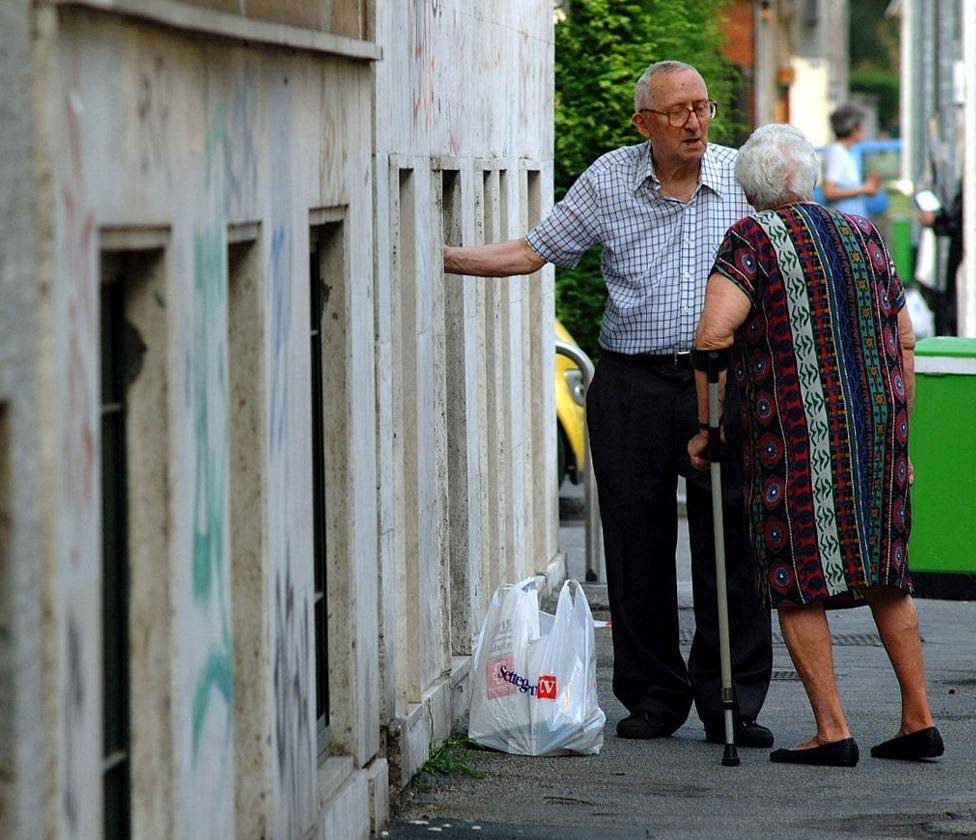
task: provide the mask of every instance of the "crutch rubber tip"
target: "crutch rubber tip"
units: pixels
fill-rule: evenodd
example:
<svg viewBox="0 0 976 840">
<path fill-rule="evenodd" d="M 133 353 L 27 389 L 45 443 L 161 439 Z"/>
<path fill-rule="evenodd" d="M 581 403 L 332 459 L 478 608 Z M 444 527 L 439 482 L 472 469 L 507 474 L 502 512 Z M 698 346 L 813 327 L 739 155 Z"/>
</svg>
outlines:
<svg viewBox="0 0 976 840">
<path fill-rule="evenodd" d="M 722 765 L 728 767 L 740 766 L 740 760 L 737 754 L 736 748 L 734 744 L 726 744 L 725 747 L 722 761 Z"/>
</svg>

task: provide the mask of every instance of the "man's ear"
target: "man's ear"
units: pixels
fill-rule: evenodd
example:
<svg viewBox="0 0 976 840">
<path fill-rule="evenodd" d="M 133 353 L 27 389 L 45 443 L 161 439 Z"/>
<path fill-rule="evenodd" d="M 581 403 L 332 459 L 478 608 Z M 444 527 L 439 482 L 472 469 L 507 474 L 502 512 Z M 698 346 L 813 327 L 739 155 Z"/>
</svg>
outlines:
<svg viewBox="0 0 976 840">
<path fill-rule="evenodd" d="M 646 139 L 650 139 L 650 135 L 643 121 L 642 113 L 636 112 L 632 116 L 632 123 L 640 135 Z"/>
</svg>

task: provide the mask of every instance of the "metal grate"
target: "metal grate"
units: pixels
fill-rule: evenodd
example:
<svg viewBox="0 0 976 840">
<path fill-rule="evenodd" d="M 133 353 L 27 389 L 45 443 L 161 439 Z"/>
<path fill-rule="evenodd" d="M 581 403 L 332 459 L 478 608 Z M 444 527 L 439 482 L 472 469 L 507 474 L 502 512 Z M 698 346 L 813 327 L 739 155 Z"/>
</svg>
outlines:
<svg viewBox="0 0 976 840">
<path fill-rule="evenodd" d="M 877 633 L 842 633 L 832 635 L 832 642 L 834 646 L 847 647 L 851 646 L 860 647 L 881 647 L 882 643 Z M 683 628 L 680 633 L 679 640 L 681 644 L 691 644 L 694 633 L 694 628 Z M 778 632 L 774 632 L 772 636 L 773 644 L 780 645 L 785 645 L 782 635 Z"/>
<path fill-rule="evenodd" d="M 775 681 L 798 681 L 799 677 L 796 671 L 792 669 L 782 669 L 778 670 L 772 670 L 771 679 Z"/>
<path fill-rule="evenodd" d="M 879 637 L 876 633 L 852 633 L 848 634 L 832 634 L 832 641 L 835 646 L 881 647 L 882 643 Z"/>
</svg>

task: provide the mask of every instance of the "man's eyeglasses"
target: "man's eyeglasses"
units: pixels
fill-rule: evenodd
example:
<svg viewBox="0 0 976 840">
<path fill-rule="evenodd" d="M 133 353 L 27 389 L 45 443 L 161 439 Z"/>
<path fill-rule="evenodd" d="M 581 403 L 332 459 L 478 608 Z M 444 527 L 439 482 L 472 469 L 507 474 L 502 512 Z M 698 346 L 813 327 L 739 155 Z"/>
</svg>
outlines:
<svg viewBox="0 0 976 840">
<path fill-rule="evenodd" d="M 649 112 L 667 116 L 669 125 L 673 127 L 684 127 L 693 111 L 700 121 L 714 118 L 718 109 L 718 103 L 713 100 L 706 100 L 675 107 L 664 111 L 647 108 L 641 108 L 640 112 Z"/>
</svg>

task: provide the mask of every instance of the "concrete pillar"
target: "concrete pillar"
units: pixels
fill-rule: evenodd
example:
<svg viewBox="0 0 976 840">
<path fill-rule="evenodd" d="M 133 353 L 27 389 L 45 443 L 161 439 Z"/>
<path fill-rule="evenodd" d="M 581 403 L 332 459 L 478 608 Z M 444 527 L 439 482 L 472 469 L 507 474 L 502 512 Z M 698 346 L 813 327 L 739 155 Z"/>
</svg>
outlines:
<svg viewBox="0 0 976 840">
<path fill-rule="evenodd" d="M 0 414 L 0 836 L 23 840 L 51 831 L 48 771 L 51 733 L 44 695 L 44 631 L 42 590 L 45 571 L 52 571 L 46 557 L 41 523 L 50 518 L 51 499 L 44 503 L 41 468 L 42 429 L 39 424 L 39 387 L 42 373 L 39 361 L 38 303 L 42 294 L 38 252 L 49 224 L 38 230 L 39 206 L 35 183 L 38 137 L 33 89 L 36 79 L 32 56 L 32 4 L 25 0 L 0 5 L 0 84 L 5 92 L 0 99 L 0 238 Z"/>
<path fill-rule="evenodd" d="M 963 65 L 965 69 L 965 103 L 963 115 L 964 161 L 963 189 L 964 219 L 964 245 L 965 257 L 959 283 L 959 334 L 970 337 L 976 337 L 976 0 L 962 0 L 963 50 Z"/>
</svg>

